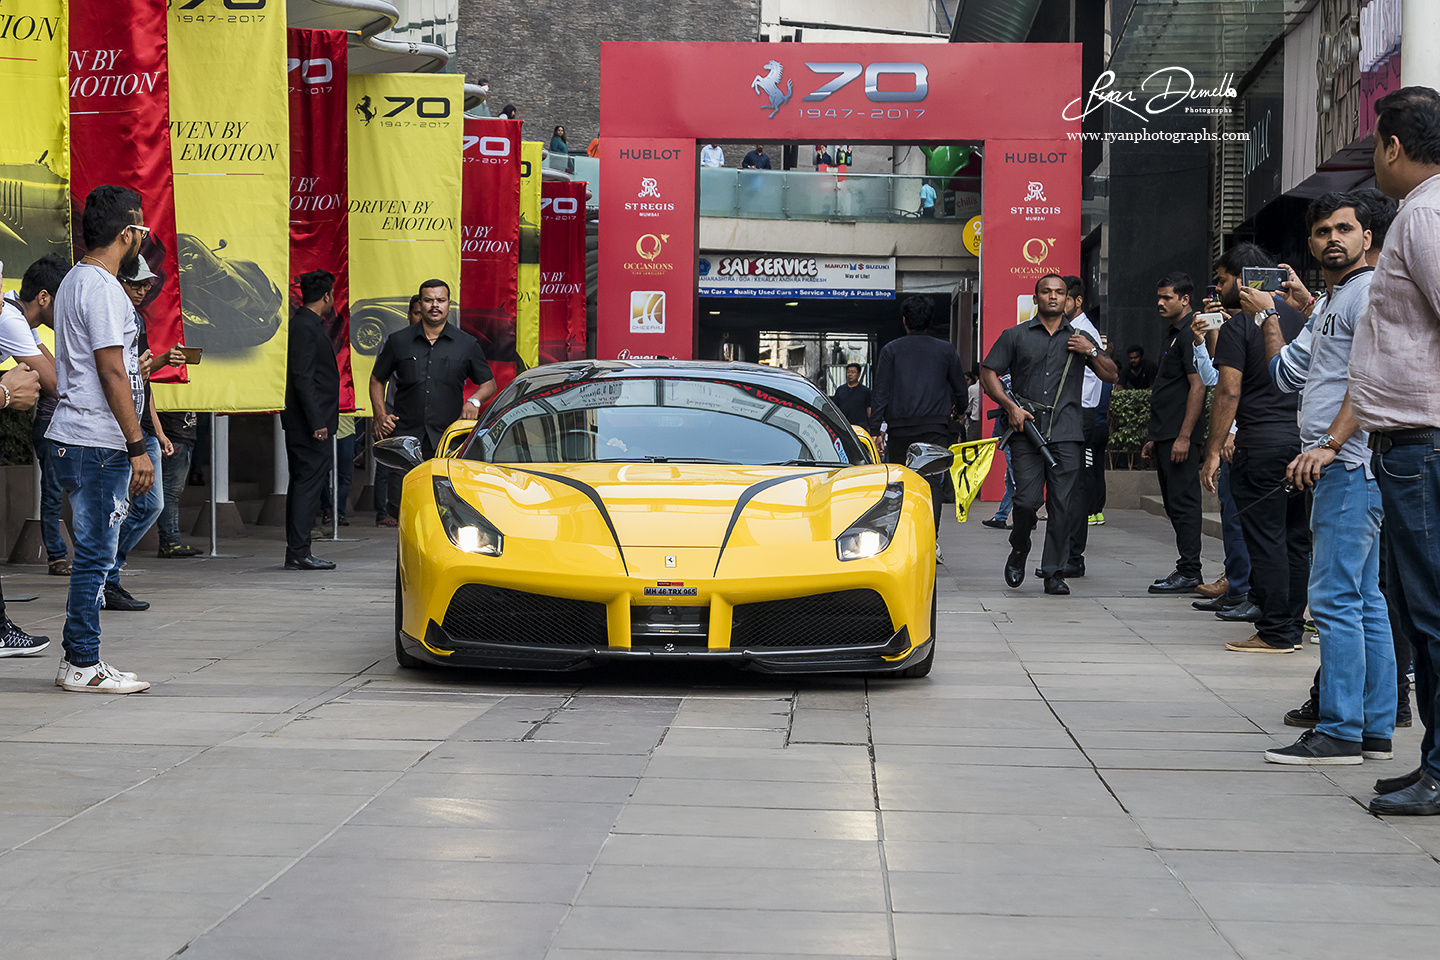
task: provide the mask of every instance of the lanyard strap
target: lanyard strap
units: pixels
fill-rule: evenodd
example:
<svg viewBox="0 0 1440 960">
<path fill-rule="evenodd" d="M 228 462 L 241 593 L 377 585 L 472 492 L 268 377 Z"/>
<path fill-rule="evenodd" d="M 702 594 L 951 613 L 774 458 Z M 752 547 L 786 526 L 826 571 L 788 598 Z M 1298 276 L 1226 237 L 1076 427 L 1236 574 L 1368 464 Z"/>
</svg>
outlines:
<svg viewBox="0 0 1440 960">
<path fill-rule="evenodd" d="M 1067 377 L 1075 356 L 1075 352 L 1067 349 L 1067 361 L 1062 371 L 1061 377 L 1054 396 L 1054 403 L 1051 408 L 1050 421 L 1045 434 L 1045 440 L 1049 441 L 1052 433 L 1057 411 L 1061 401 L 1061 396 Z"/>
</svg>

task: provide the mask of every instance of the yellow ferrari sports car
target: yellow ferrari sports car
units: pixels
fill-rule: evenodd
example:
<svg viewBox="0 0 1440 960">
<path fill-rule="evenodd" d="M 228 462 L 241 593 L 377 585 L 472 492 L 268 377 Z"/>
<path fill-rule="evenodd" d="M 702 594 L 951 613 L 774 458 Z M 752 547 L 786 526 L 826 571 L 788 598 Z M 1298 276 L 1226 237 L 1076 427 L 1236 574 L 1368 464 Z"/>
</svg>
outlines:
<svg viewBox="0 0 1440 960">
<path fill-rule="evenodd" d="M 946 448 L 914 444 L 907 466 L 877 464 L 869 446 L 823 393 L 803 377 L 781 369 L 742 363 L 663 361 L 580 361 L 545 365 L 522 374 L 500 393 L 462 444 L 440 444 L 441 456 L 421 462 L 419 439 L 399 436 L 376 444 L 379 462 L 407 471 L 401 501 L 395 613 L 396 655 L 400 664 L 567 671 L 623 659 L 714 661 L 766 672 L 874 672 L 916 677 L 928 674 L 934 657 L 936 547 L 929 476 L 948 468 L 954 456 Z"/>
</svg>

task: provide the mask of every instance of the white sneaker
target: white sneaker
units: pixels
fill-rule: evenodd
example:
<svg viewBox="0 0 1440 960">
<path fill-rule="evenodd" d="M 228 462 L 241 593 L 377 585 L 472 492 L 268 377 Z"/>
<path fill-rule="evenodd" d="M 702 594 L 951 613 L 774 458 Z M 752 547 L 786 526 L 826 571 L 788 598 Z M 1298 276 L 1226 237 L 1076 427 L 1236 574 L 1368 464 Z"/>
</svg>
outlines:
<svg viewBox="0 0 1440 960">
<path fill-rule="evenodd" d="M 17 626 L 7 616 L 3 616 L 3 623 L 0 623 L 0 657 L 25 657 L 37 655 L 50 645 L 49 637 L 30 635 Z"/>
<path fill-rule="evenodd" d="M 72 692 L 89 692 L 113 694 L 127 694 L 141 692 L 150 688 L 150 683 L 133 678 L 128 678 L 101 661 L 87 667 L 70 667 L 61 683 L 62 689 Z"/>
<path fill-rule="evenodd" d="M 937 564 L 942 565 L 945 563 L 942 551 L 938 543 L 937 542 L 936 551 L 936 558 Z"/>
<path fill-rule="evenodd" d="M 62 658 L 60 662 L 55 681 L 55 686 L 63 686 L 66 678 L 66 674 L 71 670 L 71 666 L 68 661 Z M 138 680 L 138 675 L 134 673 L 115 670 L 107 664 L 106 667 L 113 673 L 128 680 Z"/>
</svg>

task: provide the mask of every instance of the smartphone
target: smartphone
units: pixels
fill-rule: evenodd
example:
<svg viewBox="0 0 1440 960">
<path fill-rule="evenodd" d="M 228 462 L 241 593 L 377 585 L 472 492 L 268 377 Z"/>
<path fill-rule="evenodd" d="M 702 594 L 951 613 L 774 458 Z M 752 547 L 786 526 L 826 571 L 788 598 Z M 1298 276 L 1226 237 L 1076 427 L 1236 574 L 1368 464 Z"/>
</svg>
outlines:
<svg viewBox="0 0 1440 960">
<path fill-rule="evenodd" d="M 1288 280 L 1288 271 L 1278 268 L 1244 267 L 1242 271 L 1242 279 L 1246 286 L 1266 292 L 1278 291 L 1281 284 Z"/>
<path fill-rule="evenodd" d="M 179 348 L 185 357 L 187 365 L 197 364 L 201 362 L 203 349 L 200 347 L 182 346 Z"/>
<path fill-rule="evenodd" d="M 1199 318 L 1204 324 L 1203 329 L 1207 331 L 1218 330 L 1222 327 L 1227 318 L 1226 314 L 1219 312 L 1199 314 Z"/>
<path fill-rule="evenodd" d="M 1218 286 L 1214 285 L 1209 285 L 1206 289 L 1206 299 L 1212 301 L 1218 302 L 1220 300 Z"/>
</svg>

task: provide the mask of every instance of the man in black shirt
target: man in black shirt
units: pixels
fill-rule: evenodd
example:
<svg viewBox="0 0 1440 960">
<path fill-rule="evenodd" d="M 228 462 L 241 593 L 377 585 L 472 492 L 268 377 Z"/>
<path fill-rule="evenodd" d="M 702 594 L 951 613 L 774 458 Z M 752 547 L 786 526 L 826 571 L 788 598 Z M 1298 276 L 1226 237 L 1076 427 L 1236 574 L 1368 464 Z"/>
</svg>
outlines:
<svg viewBox="0 0 1440 960">
<path fill-rule="evenodd" d="M 1053 272 L 1038 279 L 1035 290 L 1036 318 L 1003 331 L 985 359 L 981 372 L 981 384 L 987 394 L 1000 405 L 1014 431 L 1007 450 L 1015 478 L 1011 551 L 1003 572 L 1008 586 L 1020 586 L 1044 487 L 1048 519 L 1041 569 L 1046 594 L 1068 595 L 1065 563 L 1074 526 L 1086 518 L 1077 483 L 1082 458 L 1083 432 L 1081 407 L 1084 366 L 1091 368 L 1102 381 L 1113 383 L 1119 375 L 1116 366 L 1091 336 L 1077 331 L 1065 317 L 1066 281 Z M 1046 462 L 1040 449 L 1022 434 L 1026 420 L 1033 420 L 1056 461 L 1054 468 Z M 1014 399 L 1005 392 L 999 377 L 1009 372 Z M 1034 409 L 1038 416 L 1023 408 L 1017 399 Z"/>
<path fill-rule="evenodd" d="M 448 284 L 435 278 L 420 285 L 421 321 L 389 336 L 370 375 L 370 391 L 376 435 L 382 439 L 393 433 L 419 437 L 425 457 L 432 457 L 445 430 L 457 419 L 476 419 L 484 402 L 496 392 L 493 375 L 476 338 L 447 323 L 450 307 Z M 385 412 L 385 383 L 395 376 L 394 416 Z M 463 392 L 467 380 L 479 386 L 467 401 Z"/>
<path fill-rule="evenodd" d="M 287 543 L 284 568 L 309 571 L 334 569 L 335 564 L 311 555 L 311 529 L 320 506 L 322 489 L 332 458 L 332 438 L 338 429 L 340 377 L 333 344 L 323 321 L 334 313 L 333 274 L 321 269 L 301 275 L 298 279 L 303 304 L 290 319 L 285 407 L 281 414 L 290 477 L 286 503 Z"/>
<path fill-rule="evenodd" d="M 1166 326 L 1162 341 L 1163 351 L 1152 386 L 1151 413 L 1142 459 L 1155 461 L 1163 503 L 1175 534 L 1179 558 L 1172 573 L 1151 583 L 1149 593 L 1188 593 L 1201 583 L 1201 550 L 1202 516 L 1199 468 L 1203 453 L 1190 442 L 1204 407 L 1205 387 L 1195 366 L 1191 325 L 1194 285 L 1189 275 L 1173 271 L 1157 284 L 1157 309 Z"/>
<path fill-rule="evenodd" d="M 1231 489 L 1252 566 L 1250 600 L 1260 608 L 1256 634 L 1242 642 L 1226 643 L 1226 649 L 1239 652 L 1290 653 L 1301 643 L 1308 588 L 1310 533 L 1305 496 L 1290 496 L 1281 489 L 1289 463 L 1299 455 L 1298 394 L 1281 394 L 1270 376 L 1263 333 L 1243 309 L 1240 289 L 1243 267 L 1274 267 L 1273 261 L 1260 247 L 1242 242 L 1228 250 L 1216 267 L 1216 284 L 1223 305 L 1234 312 L 1219 333 L 1214 360 L 1220 378 L 1212 405 L 1209 446 L 1200 477 L 1207 490 L 1215 491 L 1222 446 L 1233 422 L 1238 427 L 1231 469 Z M 1273 304 L 1256 312 L 1276 311 L 1284 341 L 1292 341 L 1304 326 L 1304 317 L 1283 301 L 1267 294 L 1256 300 Z M 1239 620 L 1234 611 L 1216 613 L 1220 619 Z"/>
<path fill-rule="evenodd" d="M 758 169 L 769 170 L 773 169 L 770 158 L 765 154 L 763 145 L 756 145 L 754 150 L 747 153 L 742 160 L 741 169 Z"/>
<path fill-rule="evenodd" d="M 883 433 L 883 451 L 886 462 L 904 463 L 910 445 L 917 442 L 949 446 L 951 415 L 957 396 L 965 397 L 966 385 L 960 358 L 950 344 L 929 334 L 933 310 L 930 298 L 912 295 L 901 303 L 901 316 L 908 335 L 887 343 L 880 351 L 874 369 L 874 389 L 871 399 L 872 432 Z M 944 474 L 930 477 L 936 527 L 939 531 Z"/>
<path fill-rule="evenodd" d="M 846 383 L 837 388 L 832 399 L 851 424 L 867 428 L 870 422 L 871 390 L 860 382 L 861 366 L 853 363 L 846 367 Z"/>
<path fill-rule="evenodd" d="M 1157 364 L 1144 358 L 1144 347 L 1137 344 L 1128 348 L 1128 365 L 1120 370 L 1118 387 L 1122 389 L 1150 389 L 1158 372 Z"/>
</svg>

